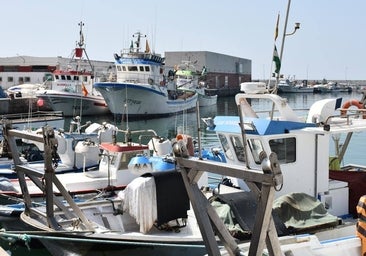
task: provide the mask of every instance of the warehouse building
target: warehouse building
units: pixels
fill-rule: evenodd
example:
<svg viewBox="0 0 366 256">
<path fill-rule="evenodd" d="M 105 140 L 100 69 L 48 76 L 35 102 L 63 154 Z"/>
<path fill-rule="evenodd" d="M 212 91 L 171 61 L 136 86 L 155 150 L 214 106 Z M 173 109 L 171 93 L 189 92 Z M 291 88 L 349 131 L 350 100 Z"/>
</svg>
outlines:
<svg viewBox="0 0 366 256">
<path fill-rule="evenodd" d="M 189 61 L 193 63 L 197 70 L 201 70 L 205 67 L 207 71 L 206 82 L 210 89 L 218 89 L 218 94 L 221 96 L 230 95 L 234 95 L 239 92 L 241 82 L 247 82 L 252 80 L 251 72 L 252 68 L 251 60 L 227 55 L 206 51 L 182 51 L 180 52 L 165 52 L 165 69 L 172 69 L 184 61 Z"/>
</svg>

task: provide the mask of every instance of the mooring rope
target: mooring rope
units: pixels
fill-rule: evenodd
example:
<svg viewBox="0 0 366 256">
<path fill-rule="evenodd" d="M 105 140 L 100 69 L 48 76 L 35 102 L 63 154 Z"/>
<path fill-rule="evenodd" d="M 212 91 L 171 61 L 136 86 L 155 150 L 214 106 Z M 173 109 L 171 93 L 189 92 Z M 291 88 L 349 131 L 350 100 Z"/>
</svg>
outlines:
<svg viewBox="0 0 366 256">
<path fill-rule="evenodd" d="M 0 238 L 4 239 L 11 242 L 16 240 L 23 241 L 30 250 L 29 245 L 31 239 L 40 239 L 64 241 L 81 242 L 96 243 L 100 243 L 128 245 L 136 245 L 152 246 L 175 247 L 186 247 L 203 248 L 206 246 L 203 244 L 185 244 L 153 242 L 144 242 L 133 240 L 127 241 L 113 240 L 97 239 L 89 238 L 65 237 L 52 236 L 42 235 L 38 235 L 46 232 L 42 231 L 27 231 L 27 235 L 21 231 L 7 231 L 4 229 L 0 229 Z M 78 232 L 72 231 L 62 231 L 60 232 L 52 232 L 52 234 L 72 234 L 74 235 L 78 233 L 88 233 L 93 231 L 84 231 Z"/>
</svg>

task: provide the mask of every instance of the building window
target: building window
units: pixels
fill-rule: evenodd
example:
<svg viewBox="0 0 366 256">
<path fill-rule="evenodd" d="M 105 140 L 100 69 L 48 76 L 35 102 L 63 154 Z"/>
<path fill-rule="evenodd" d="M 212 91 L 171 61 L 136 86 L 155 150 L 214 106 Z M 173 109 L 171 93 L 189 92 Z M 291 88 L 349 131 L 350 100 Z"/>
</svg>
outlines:
<svg viewBox="0 0 366 256">
<path fill-rule="evenodd" d="M 270 140 L 269 143 L 272 152 L 276 152 L 279 163 L 291 163 L 296 161 L 296 140 L 293 136 L 292 138 L 283 138 Z"/>
<path fill-rule="evenodd" d="M 229 85 L 228 80 L 229 80 L 227 75 L 226 77 L 225 75 L 225 79 L 224 86 L 227 87 L 228 87 L 228 83 Z"/>
</svg>

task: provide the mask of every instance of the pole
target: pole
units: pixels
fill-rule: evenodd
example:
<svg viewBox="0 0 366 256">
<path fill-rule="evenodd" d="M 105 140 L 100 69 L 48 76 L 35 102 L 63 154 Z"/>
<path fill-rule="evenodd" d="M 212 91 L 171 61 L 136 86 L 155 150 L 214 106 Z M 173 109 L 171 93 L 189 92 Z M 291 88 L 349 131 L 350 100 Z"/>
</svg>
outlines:
<svg viewBox="0 0 366 256">
<path fill-rule="evenodd" d="M 284 28 L 282 41 L 281 45 L 280 56 L 280 61 L 282 65 L 282 59 L 284 46 L 286 34 L 288 19 L 289 12 L 290 8 L 291 0 L 288 0 L 288 3 L 286 15 Z M 280 74 L 280 70 L 279 73 L 277 75 L 276 81 L 276 85 L 278 85 L 279 81 Z"/>
</svg>

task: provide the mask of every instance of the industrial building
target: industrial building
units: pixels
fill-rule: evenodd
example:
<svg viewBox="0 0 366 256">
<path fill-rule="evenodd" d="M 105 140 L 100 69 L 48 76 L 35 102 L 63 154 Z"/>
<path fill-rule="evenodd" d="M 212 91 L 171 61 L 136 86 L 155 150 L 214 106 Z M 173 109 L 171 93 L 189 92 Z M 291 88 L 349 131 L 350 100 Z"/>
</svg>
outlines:
<svg viewBox="0 0 366 256">
<path fill-rule="evenodd" d="M 207 70 L 206 77 L 206 84 L 211 89 L 217 89 L 218 95 L 235 95 L 239 90 L 239 86 L 241 82 L 251 81 L 251 60 L 207 51 L 183 51 L 179 52 L 165 52 L 165 74 L 183 61 L 191 61 L 195 66 L 197 70 L 202 70 L 204 66 Z M 0 58 L 0 84 L 4 90 L 15 85 L 27 83 L 50 83 L 52 76 L 52 72 L 57 69 L 65 69 L 70 63 L 71 59 L 59 56 L 54 57 L 13 56 L 15 57 L 4 57 Z M 95 77 L 102 81 L 108 78 L 110 73 L 114 71 L 114 62 L 108 61 L 100 61 L 90 60 L 94 69 Z M 87 59 L 81 61 L 80 66 L 90 69 Z"/>
<path fill-rule="evenodd" d="M 59 56 L 57 57 L 44 57 L 22 56 L 16 56 L 12 57 L 0 57 L 0 84 L 4 90 L 12 86 L 27 83 L 36 84 L 36 83 L 40 84 L 45 83 L 46 85 L 51 82 L 52 76 L 52 72 L 57 69 L 67 69 L 68 66 L 76 61 L 75 59 L 71 63 L 72 59 Z M 107 76 L 110 71 L 114 68 L 114 62 L 98 61 L 90 60 L 91 64 L 94 69 L 95 77 L 102 77 Z M 90 66 L 87 59 L 82 59 L 80 65 L 83 70 L 84 66 L 86 70 L 90 70 Z"/>
<path fill-rule="evenodd" d="M 202 70 L 204 66 L 207 69 L 206 82 L 210 89 L 218 89 L 218 93 L 220 96 L 227 95 L 234 95 L 239 92 L 241 82 L 247 82 L 252 80 L 251 72 L 252 68 L 251 60 L 227 55 L 206 51 L 182 51 L 180 52 L 165 52 L 165 69 L 174 69 L 174 66 L 178 65 L 183 61 L 189 61 L 193 63 L 197 70 Z"/>
</svg>

